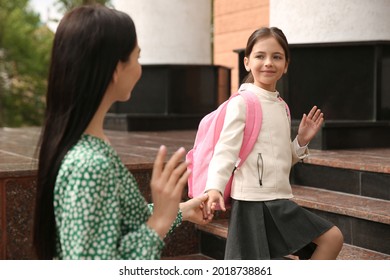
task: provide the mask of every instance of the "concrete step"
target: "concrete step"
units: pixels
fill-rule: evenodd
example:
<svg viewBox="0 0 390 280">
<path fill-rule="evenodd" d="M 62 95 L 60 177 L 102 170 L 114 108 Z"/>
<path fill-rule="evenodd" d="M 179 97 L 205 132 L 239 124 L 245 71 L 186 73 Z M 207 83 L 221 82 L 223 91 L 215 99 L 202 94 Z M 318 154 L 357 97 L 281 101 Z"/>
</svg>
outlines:
<svg viewBox="0 0 390 280">
<path fill-rule="evenodd" d="M 293 200 L 298 204 L 306 208 L 320 216 L 331 221 L 340 228 L 344 235 L 345 242 L 349 244 L 388 254 L 390 254 L 390 201 L 333 191 L 304 186 L 292 185 L 294 197 Z"/>
<path fill-rule="evenodd" d="M 291 172 L 291 181 L 293 184 L 309 186 L 364 196 L 372 197 L 381 199 L 390 200 L 390 149 L 375 148 L 375 149 L 337 150 L 324 151 L 311 149 L 310 156 L 294 166 Z"/>
<path fill-rule="evenodd" d="M 219 219 L 221 220 L 216 220 L 206 225 L 198 225 L 197 227 L 200 232 L 201 238 L 201 253 L 213 259 L 223 259 L 226 241 L 228 230 L 228 219 Z M 337 259 L 342 260 L 390 260 L 390 255 L 360 247 L 345 243 Z M 290 258 L 287 255 L 286 258 Z"/>
<path fill-rule="evenodd" d="M 373 222 L 382 223 L 380 224 L 390 225 L 390 201 L 381 199 L 372 198 L 340 192 L 333 191 L 311 187 L 298 185 L 292 185 L 293 192 L 294 196 L 293 200 L 300 205 L 307 208 L 329 212 L 336 214 L 357 218 Z"/>
<path fill-rule="evenodd" d="M 390 201 L 326 190 L 303 186 L 293 185 L 294 201 L 303 207 L 331 221 L 338 226 L 343 233 L 345 242 L 344 248 L 339 257 L 341 259 L 390 259 Z M 205 254 L 210 254 L 215 258 L 223 258 L 225 242 L 227 236 L 228 226 L 228 218 L 215 219 L 211 224 L 196 227 L 202 232 L 201 239 L 201 252 Z M 228 217 L 228 213 L 223 214 Z"/>
</svg>

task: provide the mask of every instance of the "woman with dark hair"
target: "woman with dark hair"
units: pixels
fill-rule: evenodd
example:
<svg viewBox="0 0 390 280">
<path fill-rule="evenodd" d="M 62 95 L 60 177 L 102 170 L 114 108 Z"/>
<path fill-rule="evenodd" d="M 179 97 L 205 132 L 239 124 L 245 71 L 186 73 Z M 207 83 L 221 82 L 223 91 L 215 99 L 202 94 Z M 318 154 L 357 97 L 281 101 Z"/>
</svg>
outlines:
<svg viewBox="0 0 390 280">
<path fill-rule="evenodd" d="M 167 152 L 165 147 L 161 146 L 155 161 L 151 181 L 151 189 L 154 205 L 148 205 L 142 196 L 134 178 L 121 161 L 104 133 L 103 124 L 105 115 L 114 102 L 128 100 L 134 87 L 141 75 L 141 67 L 138 61 L 140 50 L 133 21 L 127 14 L 98 5 L 78 7 L 65 15 L 58 26 L 54 39 L 47 94 L 47 105 L 44 124 L 40 141 L 36 208 L 34 226 L 34 246 L 39 259 L 160 259 L 164 236 L 184 219 L 197 223 L 207 223 L 213 216 L 205 217 L 202 208 L 207 196 L 180 203 L 183 188 L 187 181 L 186 163 L 182 161 L 186 151 L 181 147 L 164 165 Z"/>
</svg>

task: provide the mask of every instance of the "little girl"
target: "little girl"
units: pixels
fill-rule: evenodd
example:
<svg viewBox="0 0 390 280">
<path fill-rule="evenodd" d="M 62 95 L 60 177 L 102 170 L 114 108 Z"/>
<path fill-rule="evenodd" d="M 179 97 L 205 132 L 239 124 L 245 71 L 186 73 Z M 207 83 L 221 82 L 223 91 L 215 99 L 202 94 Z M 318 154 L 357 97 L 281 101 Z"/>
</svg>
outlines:
<svg viewBox="0 0 390 280">
<path fill-rule="evenodd" d="M 302 259 L 336 259 L 342 247 L 343 237 L 339 229 L 328 221 L 302 208 L 290 200 L 293 196 L 289 178 L 291 166 L 309 155 L 307 146 L 323 124 L 323 114 L 315 105 L 307 115 L 303 115 L 296 138 L 292 142 L 290 136 L 290 119 L 284 102 L 280 99 L 276 86 L 277 82 L 288 69 L 289 57 L 288 41 L 282 31 L 276 27 L 268 28 L 263 27 L 257 30 L 249 37 L 245 52 L 244 65 L 249 74 L 239 89 L 253 92 L 259 98 L 263 114 L 262 127 L 254 148 L 240 168 L 234 171 L 234 179 L 231 192 L 232 206 L 225 255 L 225 259 L 271 259 L 282 258 L 287 255 L 295 255 Z M 218 203 L 222 210 L 226 210 L 222 194 L 237 160 L 243 137 L 246 112 L 245 101 L 240 96 L 231 100 L 227 108 L 224 126 L 210 163 L 206 188 L 209 198 L 206 206 L 210 214 Z"/>
</svg>

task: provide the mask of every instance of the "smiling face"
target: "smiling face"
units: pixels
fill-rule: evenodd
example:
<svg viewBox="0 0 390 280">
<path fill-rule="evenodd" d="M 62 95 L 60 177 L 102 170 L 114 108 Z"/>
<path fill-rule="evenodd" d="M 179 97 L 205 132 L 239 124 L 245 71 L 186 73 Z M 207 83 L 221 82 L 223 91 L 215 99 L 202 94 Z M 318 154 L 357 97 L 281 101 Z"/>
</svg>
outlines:
<svg viewBox="0 0 390 280">
<path fill-rule="evenodd" d="M 255 85 L 264 89 L 272 92 L 276 90 L 276 85 L 277 81 L 281 78 L 283 74 L 287 72 L 288 64 L 285 53 L 282 47 L 274 37 L 271 36 L 266 38 L 258 40 L 254 45 L 252 51 L 249 56 L 244 58 L 244 64 L 247 71 L 251 71 L 253 76 Z"/>
</svg>

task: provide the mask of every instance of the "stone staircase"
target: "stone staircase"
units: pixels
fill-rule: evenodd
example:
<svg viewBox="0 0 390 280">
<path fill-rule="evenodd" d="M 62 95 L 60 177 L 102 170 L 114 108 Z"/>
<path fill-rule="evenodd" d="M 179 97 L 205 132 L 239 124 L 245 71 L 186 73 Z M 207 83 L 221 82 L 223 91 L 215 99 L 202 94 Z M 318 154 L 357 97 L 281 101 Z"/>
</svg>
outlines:
<svg viewBox="0 0 390 280">
<path fill-rule="evenodd" d="M 340 228 L 344 235 L 345 243 L 341 252 L 338 258 L 346 260 L 368 260 L 383 259 L 390 260 L 389 247 L 389 217 L 390 201 L 368 198 L 332 191 L 318 189 L 316 188 L 293 185 L 293 191 L 295 196 L 294 200 L 300 205 L 335 223 Z M 228 219 L 224 217 L 216 220 L 209 224 L 204 226 L 197 226 L 201 238 L 200 252 L 209 257 L 216 259 L 223 259 L 225 242 L 227 235 Z"/>
<path fill-rule="evenodd" d="M 298 163 L 292 170 L 291 178 L 295 202 L 315 213 L 331 221 L 338 226 L 343 233 L 345 243 L 338 258 L 348 260 L 368 260 L 383 259 L 390 260 L 390 197 L 389 150 L 355 151 L 315 151 L 308 162 Z M 200 236 L 200 252 L 208 257 L 219 259 L 223 258 L 227 232 L 228 221 L 227 217 L 222 217 L 205 226 L 197 226 Z"/>
<path fill-rule="evenodd" d="M 312 150 L 312 156 L 303 163 L 298 164 L 292 169 L 291 178 L 296 203 L 330 220 L 340 228 L 344 234 L 345 244 L 338 259 L 368 260 L 373 259 L 390 260 L 390 149 L 366 149 L 368 150 L 328 151 Z M 36 161 L 34 157 L 36 140 L 39 134 L 37 129 L 0 129 L 0 259 L 34 259 L 35 257 L 31 252 L 31 236 L 33 205 L 35 190 Z M 137 179 L 142 193 L 149 202 L 151 198 L 149 186 L 153 161 L 159 146 L 164 143 L 171 153 L 181 146 L 188 150 L 192 144 L 196 131 L 135 132 L 106 131 L 110 140 L 124 163 Z M 213 222 L 205 226 L 197 226 L 186 221 L 166 238 L 166 246 L 163 252 L 163 259 L 223 259 L 229 213 L 217 213 Z M 182 200 L 188 199 L 185 192 Z"/>
</svg>

